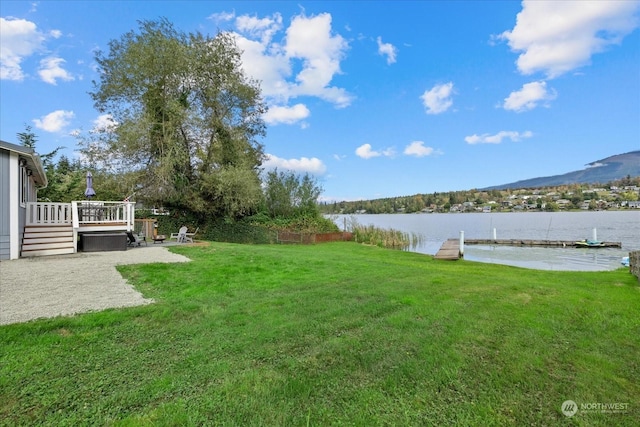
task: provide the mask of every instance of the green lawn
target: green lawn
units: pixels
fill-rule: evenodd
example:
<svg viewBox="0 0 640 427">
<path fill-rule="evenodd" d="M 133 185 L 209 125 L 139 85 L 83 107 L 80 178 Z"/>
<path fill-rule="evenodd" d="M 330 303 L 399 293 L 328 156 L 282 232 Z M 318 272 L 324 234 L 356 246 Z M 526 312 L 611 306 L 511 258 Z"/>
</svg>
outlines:
<svg viewBox="0 0 640 427">
<path fill-rule="evenodd" d="M 236 425 L 240 426 L 411 425 L 568 425 L 637 426 L 640 422 L 640 290 L 637 279 L 623 269 L 612 272 L 548 272 L 464 261 L 434 261 L 431 256 L 348 243 L 336 243 L 307 246 L 210 244 L 206 247 L 176 247 L 171 250 L 190 257 L 194 262 L 121 267 L 121 272 L 146 296 L 157 300 L 152 305 L 0 327 L 0 425 Z M 568 419 L 560 410 L 565 400 L 592 405 Z M 600 413 L 591 403 L 624 404 L 621 413 Z"/>
</svg>

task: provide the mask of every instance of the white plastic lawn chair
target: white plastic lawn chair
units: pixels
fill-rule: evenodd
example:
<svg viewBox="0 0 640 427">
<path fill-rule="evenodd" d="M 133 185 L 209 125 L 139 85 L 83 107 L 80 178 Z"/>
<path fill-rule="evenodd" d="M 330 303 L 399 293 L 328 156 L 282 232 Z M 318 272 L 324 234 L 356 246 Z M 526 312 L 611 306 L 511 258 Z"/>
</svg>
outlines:
<svg viewBox="0 0 640 427">
<path fill-rule="evenodd" d="M 187 236 L 188 227 L 184 226 L 179 229 L 179 231 L 177 237 L 177 242 L 180 243 L 187 243 L 188 240 L 191 240 L 192 243 L 192 239 Z"/>
<path fill-rule="evenodd" d="M 199 231 L 199 227 L 197 227 L 195 231 L 192 233 L 186 233 L 186 237 L 189 242 L 193 243 L 193 238 L 197 233 Z"/>
</svg>

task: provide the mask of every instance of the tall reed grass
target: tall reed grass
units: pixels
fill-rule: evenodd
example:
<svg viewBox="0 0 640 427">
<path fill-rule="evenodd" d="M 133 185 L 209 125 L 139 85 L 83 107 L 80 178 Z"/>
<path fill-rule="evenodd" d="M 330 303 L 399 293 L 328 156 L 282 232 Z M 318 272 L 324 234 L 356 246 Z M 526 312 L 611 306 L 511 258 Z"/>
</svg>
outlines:
<svg viewBox="0 0 640 427">
<path fill-rule="evenodd" d="M 408 233 L 393 229 L 384 229 L 371 225 L 365 225 L 359 224 L 355 218 L 351 218 L 349 222 L 349 228 L 353 235 L 356 242 L 387 248 L 405 250 L 416 247 L 420 241 L 420 236 L 414 233 Z"/>
</svg>

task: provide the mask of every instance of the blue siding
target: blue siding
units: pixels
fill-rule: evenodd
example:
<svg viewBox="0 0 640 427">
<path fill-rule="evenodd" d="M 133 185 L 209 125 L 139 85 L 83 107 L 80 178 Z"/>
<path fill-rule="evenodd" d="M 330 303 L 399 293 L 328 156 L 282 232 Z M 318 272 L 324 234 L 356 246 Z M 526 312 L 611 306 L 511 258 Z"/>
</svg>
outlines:
<svg viewBox="0 0 640 427">
<path fill-rule="evenodd" d="M 10 193 L 9 184 L 9 153 L 4 150 L 0 150 L 0 259 L 9 259 L 10 255 L 10 230 L 9 225 L 10 201 L 9 197 Z"/>
</svg>

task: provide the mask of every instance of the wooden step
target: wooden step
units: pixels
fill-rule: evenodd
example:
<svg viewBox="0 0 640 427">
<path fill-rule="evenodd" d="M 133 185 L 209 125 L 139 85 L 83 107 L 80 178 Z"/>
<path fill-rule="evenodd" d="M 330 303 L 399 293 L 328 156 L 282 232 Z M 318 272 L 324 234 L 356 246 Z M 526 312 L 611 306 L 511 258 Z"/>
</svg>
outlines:
<svg viewBox="0 0 640 427">
<path fill-rule="evenodd" d="M 73 231 L 72 225 L 53 225 L 49 226 L 25 226 L 25 233 L 41 233 L 60 232 L 64 232 Z"/>
<path fill-rule="evenodd" d="M 75 253 L 73 226 L 70 224 L 53 224 L 49 225 L 26 226 L 22 243 L 21 256 L 25 257 L 55 255 Z"/>
<path fill-rule="evenodd" d="M 60 237 L 73 238 L 73 232 L 71 229 L 70 231 L 48 232 L 44 232 L 36 233 L 28 232 L 24 234 L 23 239 L 44 238 L 56 238 Z"/>
<path fill-rule="evenodd" d="M 72 234 L 68 236 L 49 236 L 45 237 L 43 236 L 39 236 L 31 238 L 25 238 L 23 241 L 23 247 L 35 244 L 46 243 L 52 243 L 69 242 L 73 243 L 73 236 Z"/>
<path fill-rule="evenodd" d="M 43 256 L 53 255 L 72 254 L 74 253 L 74 247 L 68 248 L 48 249 L 29 251 L 25 252 L 24 250 L 22 253 L 22 257 Z"/>
<path fill-rule="evenodd" d="M 50 242 L 46 241 L 48 242 L 33 244 L 23 245 L 22 250 L 23 253 L 29 251 L 47 249 L 54 249 L 72 247 L 73 249 L 73 241 L 57 242 Z"/>
</svg>

